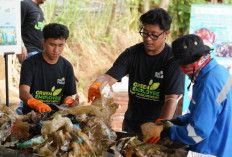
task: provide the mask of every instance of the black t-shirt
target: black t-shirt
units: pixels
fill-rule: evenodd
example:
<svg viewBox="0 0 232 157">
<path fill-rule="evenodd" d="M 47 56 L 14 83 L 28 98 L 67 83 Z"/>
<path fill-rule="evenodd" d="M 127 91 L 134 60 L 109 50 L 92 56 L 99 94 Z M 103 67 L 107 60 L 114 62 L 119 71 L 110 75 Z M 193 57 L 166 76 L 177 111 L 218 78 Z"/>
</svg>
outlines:
<svg viewBox="0 0 232 157">
<path fill-rule="evenodd" d="M 27 49 L 28 54 L 29 53 L 34 51 L 41 52 L 42 52 L 43 48 L 42 43 L 43 36 L 42 31 L 45 25 L 44 16 L 44 15 L 40 7 L 31 0 L 24 0 L 22 1 L 21 2 L 21 31 L 23 41 Z"/>
<path fill-rule="evenodd" d="M 107 71 L 107 75 L 108 74 L 117 80 L 119 80 L 125 75 L 129 74 L 129 87 L 128 91 L 129 95 L 129 99 L 128 108 L 125 114 L 125 119 L 129 126 L 133 128 L 136 132 L 140 132 L 140 125 L 146 122 L 154 122 L 159 116 L 162 108 L 164 104 L 164 96 L 171 94 L 184 94 L 184 75 L 177 64 L 175 64 L 172 58 L 172 51 L 171 47 L 166 44 L 162 52 L 156 55 L 152 56 L 148 55 L 145 50 L 144 44 L 140 43 L 129 48 L 124 51 L 117 59 L 113 65 L 112 68 Z"/>
<path fill-rule="evenodd" d="M 64 96 L 68 96 L 76 94 L 76 88 L 75 79 L 74 75 L 73 68 L 70 62 L 61 56 L 60 55 L 59 59 L 56 64 L 50 64 L 45 61 L 42 55 L 42 53 L 38 53 L 38 54 L 32 56 L 24 61 L 22 65 L 21 72 L 20 81 L 20 85 L 26 85 L 30 86 L 30 94 L 36 99 L 38 99 L 47 104 L 54 104 L 59 105 L 63 102 L 62 98 Z M 31 111 L 31 109 L 27 104 L 23 104 L 23 113 L 25 114 Z"/>
</svg>

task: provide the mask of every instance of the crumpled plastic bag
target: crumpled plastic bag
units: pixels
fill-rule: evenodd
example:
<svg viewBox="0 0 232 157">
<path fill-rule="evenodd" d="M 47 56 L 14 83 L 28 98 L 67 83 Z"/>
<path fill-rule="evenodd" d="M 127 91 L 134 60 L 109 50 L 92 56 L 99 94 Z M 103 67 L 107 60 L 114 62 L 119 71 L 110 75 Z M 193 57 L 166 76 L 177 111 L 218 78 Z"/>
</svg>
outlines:
<svg viewBox="0 0 232 157">
<path fill-rule="evenodd" d="M 108 147 L 116 138 L 117 137 L 115 132 L 111 131 L 111 129 L 107 127 L 107 125 L 100 119 L 96 117 L 92 116 L 88 116 L 81 124 L 80 122 L 80 127 L 82 131 L 83 132 L 88 135 L 90 141 L 92 146 L 94 146 L 93 148 L 97 156 L 101 156 L 103 152 L 107 150 Z"/>
<path fill-rule="evenodd" d="M 0 113 L 0 144 L 6 140 L 7 138 L 11 133 L 11 131 L 10 131 L 12 126 L 13 126 L 14 121 L 11 119 L 10 118 L 7 114 L 3 113 Z"/>
<path fill-rule="evenodd" d="M 5 141 L 10 134 L 11 132 L 11 128 L 18 117 L 16 113 L 13 112 L 10 108 L 5 105 L 0 105 L 0 145 Z"/>
<path fill-rule="evenodd" d="M 60 116 L 62 115 L 58 114 L 56 115 L 55 115 L 53 119 L 48 121 L 44 121 L 41 131 L 41 133 L 44 139 L 47 139 L 47 135 L 52 133 L 55 132 L 62 127 L 64 127 L 67 131 L 71 131 L 73 127 L 73 125 L 70 119 L 66 117 L 62 117 Z"/>
<path fill-rule="evenodd" d="M 98 106 L 103 107 L 101 108 L 105 108 L 107 109 L 107 113 L 106 113 L 108 117 L 112 116 L 116 111 L 119 105 L 120 104 L 114 103 L 113 96 L 113 92 L 111 88 L 107 82 L 103 82 L 100 87 L 101 98 L 95 99 L 92 103 L 91 105 Z"/>
<path fill-rule="evenodd" d="M 13 141 L 23 139 L 23 140 L 27 140 L 29 137 L 29 132 L 30 126 L 27 122 L 23 122 L 20 120 L 18 118 L 12 127 L 11 130 L 11 140 Z"/>
</svg>

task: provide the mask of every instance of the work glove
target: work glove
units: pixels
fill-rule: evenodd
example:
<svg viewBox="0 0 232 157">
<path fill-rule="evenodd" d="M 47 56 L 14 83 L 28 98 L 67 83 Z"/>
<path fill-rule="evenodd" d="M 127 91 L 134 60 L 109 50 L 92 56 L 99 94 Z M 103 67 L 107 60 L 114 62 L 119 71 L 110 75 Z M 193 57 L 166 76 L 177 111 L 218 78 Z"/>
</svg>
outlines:
<svg viewBox="0 0 232 157">
<path fill-rule="evenodd" d="M 157 132 L 152 134 L 155 136 L 148 138 L 145 142 L 145 143 L 154 144 L 155 144 L 161 139 L 166 138 L 164 137 L 169 137 L 171 128 L 174 124 L 170 121 L 172 120 L 169 120 L 157 119 L 155 124 L 156 128 L 155 126 L 154 129 L 152 132 Z M 158 126 L 159 126 L 161 127 L 156 127 Z"/>
<path fill-rule="evenodd" d="M 52 109 L 47 105 L 39 100 L 38 100 L 34 98 L 31 98 L 27 100 L 27 103 L 30 108 L 31 106 L 31 108 L 36 110 L 40 113 L 47 112 L 47 111 L 51 111 Z"/>
<path fill-rule="evenodd" d="M 88 101 L 89 103 L 91 99 L 92 102 L 95 98 L 101 98 L 100 90 L 99 86 L 100 88 L 101 82 L 94 82 L 90 87 L 88 91 Z"/>
<path fill-rule="evenodd" d="M 153 143 L 153 144 L 157 143 L 160 139 L 160 133 L 161 133 L 163 129 L 163 125 L 158 125 L 152 122 L 147 122 L 149 123 L 145 123 L 141 125 L 141 129 L 143 134 L 143 139 L 145 143 L 151 143 L 149 144 Z"/>
<path fill-rule="evenodd" d="M 79 99 L 77 96 L 74 101 L 73 97 L 72 99 L 70 96 L 69 98 L 65 99 L 63 103 L 68 105 L 70 107 L 74 106 L 75 104 L 79 104 Z"/>
<path fill-rule="evenodd" d="M 166 120 L 162 119 L 158 119 L 156 120 L 156 124 L 163 124 L 167 122 L 169 122 L 175 125 L 182 126 L 184 125 L 179 118 L 174 118 L 176 119 Z"/>
</svg>

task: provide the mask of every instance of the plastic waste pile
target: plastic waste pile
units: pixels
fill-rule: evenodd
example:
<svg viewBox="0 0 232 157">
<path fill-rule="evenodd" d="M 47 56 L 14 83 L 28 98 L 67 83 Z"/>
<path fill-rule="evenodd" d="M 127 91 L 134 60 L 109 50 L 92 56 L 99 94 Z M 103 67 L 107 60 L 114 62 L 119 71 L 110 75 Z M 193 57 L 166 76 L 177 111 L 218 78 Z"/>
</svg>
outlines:
<svg viewBox="0 0 232 157">
<path fill-rule="evenodd" d="M 75 157 L 84 156 L 89 157 L 102 156 L 104 152 L 106 152 L 109 146 L 115 141 L 116 137 L 115 132 L 111 130 L 111 122 L 110 118 L 115 112 L 119 105 L 113 102 L 113 96 L 111 88 L 107 83 L 103 83 L 100 88 L 101 94 L 101 98 L 96 100 L 90 105 L 81 104 L 77 106 L 68 108 L 64 105 L 56 106 L 58 109 L 40 114 L 36 112 L 32 111 L 26 115 L 17 115 L 6 106 L 0 106 L 0 145 L 4 147 L 19 150 L 21 150 L 46 156 L 51 156 L 56 157 L 60 156 L 65 157 Z"/>
</svg>

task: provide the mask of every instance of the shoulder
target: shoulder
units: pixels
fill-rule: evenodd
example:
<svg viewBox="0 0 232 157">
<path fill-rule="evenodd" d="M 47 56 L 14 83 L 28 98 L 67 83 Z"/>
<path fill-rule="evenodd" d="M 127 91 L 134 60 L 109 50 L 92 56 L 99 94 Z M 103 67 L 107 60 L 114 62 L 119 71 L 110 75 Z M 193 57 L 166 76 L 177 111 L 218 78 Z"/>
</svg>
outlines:
<svg viewBox="0 0 232 157">
<path fill-rule="evenodd" d="M 24 70 L 34 69 L 37 65 L 41 64 L 42 53 L 37 53 L 39 54 L 36 54 L 30 57 L 23 61 L 23 63 L 21 69 Z"/>
<path fill-rule="evenodd" d="M 126 49 L 123 53 L 124 54 L 126 54 L 130 56 L 133 55 L 141 53 L 144 51 L 145 52 L 144 44 L 143 43 L 139 43 L 137 44 L 132 46 Z"/>
<path fill-rule="evenodd" d="M 60 56 L 59 61 L 59 63 L 63 65 L 69 67 L 67 68 L 71 67 L 72 69 L 72 64 L 65 58 L 62 56 Z"/>
<path fill-rule="evenodd" d="M 172 47 L 165 43 L 165 47 L 166 51 L 167 51 L 172 54 Z"/>
<path fill-rule="evenodd" d="M 211 61 L 203 68 L 198 77 L 200 78 L 198 80 L 197 78 L 197 83 L 205 87 L 208 91 L 212 91 L 218 89 L 222 89 L 228 80 L 229 78 L 230 80 L 230 74 L 228 70 L 223 66 L 217 63 L 214 59 Z"/>
<path fill-rule="evenodd" d="M 25 0 L 21 1 L 21 8 L 23 9 L 27 9 L 31 10 L 35 9 L 35 6 L 37 9 L 37 4 L 35 3 L 31 0 Z M 40 7 L 39 6 L 39 8 L 40 8 Z"/>
<path fill-rule="evenodd" d="M 166 43 L 163 51 L 163 61 L 167 63 L 168 64 L 175 64 L 175 60 L 172 53 L 172 48 L 167 44 Z"/>
<path fill-rule="evenodd" d="M 143 48 L 145 51 L 144 44 L 143 43 L 140 43 L 136 44 L 126 49 L 129 50 L 132 52 L 134 52 L 141 51 Z"/>
<path fill-rule="evenodd" d="M 21 7 L 23 7 L 27 6 L 31 4 L 32 3 L 30 2 L 35 3 L 31 1 L 31 2 L 28 0 L 22 0 L 21 3 Z"/>
<path fill-rule="evenodd" d="M 166 56 L 168 57 L 172 57 L 173 56 L 172 52 L 172 48 L 167 44 L 165 42 L 165 45 L 164 50 L 163 50 Z"/>
<path fill-rule="evenodd" d="M 33 55 L 25 60 L 24 62 L 29 63 L 33 63 L 37 61 L 42 59 L 42 53 L 38 53 L 34 55 Z"/>
<path fill-rule="evenodd" d="M 209 68 L 209 72 L 207 73 L 208 75 L 208 79 L 212 81 L 213 82 L 217 80 L 221 80 L 220 81 L 224 79 L 225 82 L 230 75 L 228 70 L 223 66 L 219 64 L 214 60 L 213 59 L 214 64 L 213 62 L 214 65 L 213 66 Z"/>
</svg>

